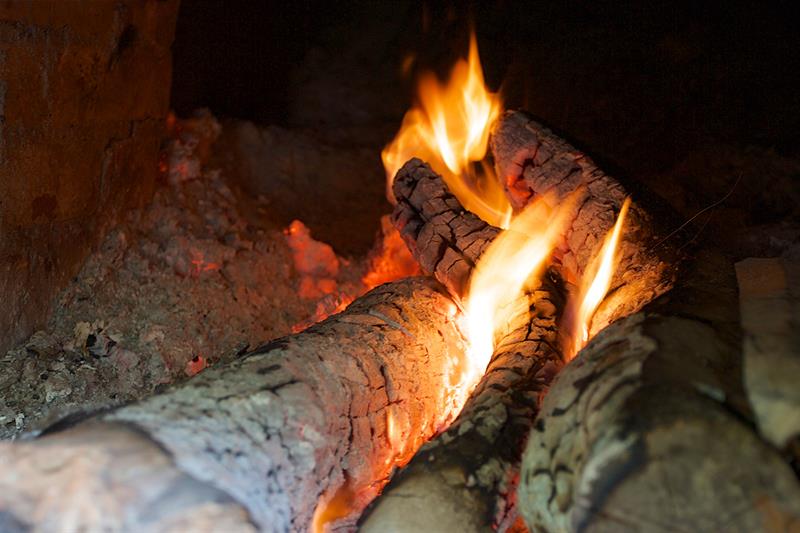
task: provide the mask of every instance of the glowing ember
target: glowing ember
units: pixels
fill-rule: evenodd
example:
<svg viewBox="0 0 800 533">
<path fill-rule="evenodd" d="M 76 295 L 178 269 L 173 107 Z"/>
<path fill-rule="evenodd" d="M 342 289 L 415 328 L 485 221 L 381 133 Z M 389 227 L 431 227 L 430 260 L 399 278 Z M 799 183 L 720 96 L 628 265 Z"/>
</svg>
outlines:
<svg viewBox="0 0 800 533">
<path fill-rule="evenodd" d="M 312 523 L 310 529 L 313 533 L 323 533 L 326 529 L 326 525 L 339 519 L 348 516 L 352 509 L 352 502 L 356 496 L 351 487 L 351 483 L 348 479 L 331 497 L 324 496 L 316 508 L 312 519 Z"/>
<path fill-rule="evenodd" d="M 313 239 L 310 234 L 310 230 L 299 220 L 294 220 L 285 231 L 288 244 L 291 249 L 295 268 L 300 276 L 299 296 L 306 299 L 314 299 L 335 293 L 337 289 L 336 277 L 339 272 L 339 260 L 331 246 Z"/>
<path fill-rule="evenodd" d="M 205 369 L 208 365 L 206 358 L 199 354 L 197 354 L 190 360 L 186 364 L 184 370 L 187 376 L 193 376 L 198 373 Z"/>
<path fill-rule="evenodd" d="M 312 316 L 305 320 L 292 326 L 291 330 L 294 334 L 300 332 L 332 315 L 343 311 L 356 297 L 342 292 L 341 294 L 329 294 L 320 299 L 317 303 L 316 308 Z"/>
<path fill-rule="evenodd" d="M 292 333 L 297 333 L 322 320 L 345 309 L 355 298 L 378 285 L 409 276 L 421 274 L 419 266 L 412 256 L 398 232 L 391 223 L 388 215 L 381 218 L 381 233 L 375 245 L 369 254 L 366 266 L 366 272 L 361 278 L 360 283 L 339 283 L 340 265 L 346 266 L 350 263 L 345 259 L 339 258 L 328 244 L 313 239 L 308 228 L 302 222 L 295 220 L 285 231 L 287 241 L 292 251 L 294 267 L 300 276 L 298 291 L 300 297 L 307 300 L 317 300 L 315 312 L 307 319 L 292 326 Z"/>
<path fill-rule="evenodd" d="M 501 111 L 501 101 L 498 95 L 488 91 L 485 85 L 474 33 L 471 37 L 468 59 L 458 61 L 452 70 L 449 81 L 443 86 L 433 73 L 422 75 L 418 87 L 419 104 L 406 113 L 399 132 L 381 154 L 387 175 L 387 196 L 393 202 L 392 183 L 397 172 L 410 158 L 418 157 L 428 162 L 435 171 L 442 175 L 449 188 L 465 207 L 486 221 L 498 227 L 507 227 L 511 212 L 511 206 L 487 165 L 477 169 L 475 163 L 483 160 L 486 154 L 490 127 Z"/>
<path fill-rule="evenodd" d="M 576 196 L 572 195 L 555 208 L 548 207 L 555 204 L 554 197 L 543 197 L 528 205 L 511 223 L 509 229 L 498 236 L 481 257 L 472 275 L 465 307 L 465 334 L 469 343 L 467 363 L 462 375 L 457 393 L 463 397 L 463 401 L 484 373 L 494 350 L 494 336 L 496 331 L 516 313 L 523 312 L 517 305 L 527 286 L 534 282 L 556 245 L 559 237 L 565 230 L 569 213 L 574 206 Z"/>
<path fill-rule="evenodd" d="M 370 253 L 367 273 L 361 278 L 366 291 L 379 285 L 405 277 L 419 275 L 421 272 L 418 264 L 409 251 L 400 234 L 392 224 L 388 215 L 381 217 L 381 234 L 376 246 Z"/>
<path fill-rule="evenodd" d="M 192 265 L 191 275 L 195 277 L 199 276 L 202 272 L 214 271 L 220 269 L 220 263 L 206 261 L 202 251 L 192 248 L 190 251 L 192 258 L 190 262 Z"/>
<path fill-rule="evenodd" d="M 386 414 L 386 430 L 388 443 L 390 448 L 391 454 L 387 459 L 387 463 L 392 462 L 403 455 L 404 444 L 401 431 L 398 427 L 392 414 L 391 410 L 387 407 Z"/>
<path fill-rule="evenodd" d="M 615 225 L 607 234 L 602 247 L 598 254 L 592 261 L 585 271 L 576 297 L 571 300 L 566 314 L 567 320 L 572 322 L 566 326 L 568 334 L 564 336 L 568 344 L 563 351 L 566 360 L 572 359 L 588 340 L 591 322 L 595 312 L 608 291 L 617 265 L 616 253 L 624 220 L 630 204 L 630 199 L 626 198 L 622 206 Z M 579 302 L 575 311 L 575 302 Z"/>
</svg>

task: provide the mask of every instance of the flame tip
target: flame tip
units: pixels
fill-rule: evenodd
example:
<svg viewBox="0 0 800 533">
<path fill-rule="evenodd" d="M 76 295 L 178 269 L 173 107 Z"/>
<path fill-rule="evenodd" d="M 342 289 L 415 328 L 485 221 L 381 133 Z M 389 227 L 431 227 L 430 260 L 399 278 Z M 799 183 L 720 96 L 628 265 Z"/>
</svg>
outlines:
<svg viewBox="0 0 800 533">
<path fill-rule="evenodd" d="M 619 244 L 625 219 L 632 200 L 628 195 L 622 203 L 615 223 L 605 236 L 602 247 L 586 268 L 578 295 L 570 298 L 577 304 L 577 311 L 572 315 L 573 325 L 567 330 L 572 332 L 570 340 L 564 354 L 566 360 L 571 360 L 588 341 L 590 336 L 592 321 L 596 312 L 609 290 L 618 265 Z"/>
</svg>

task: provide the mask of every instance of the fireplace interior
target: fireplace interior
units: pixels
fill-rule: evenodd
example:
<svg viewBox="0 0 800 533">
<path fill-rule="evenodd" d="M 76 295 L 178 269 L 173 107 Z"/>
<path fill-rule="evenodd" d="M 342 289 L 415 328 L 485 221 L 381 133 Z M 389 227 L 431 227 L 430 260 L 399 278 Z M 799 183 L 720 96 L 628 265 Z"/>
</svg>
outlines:
<svg viewBox="0 0 800 533">
<path fill-rule="evenodd" d="M 800 66 L 800 42 L 786 3 L 688 2 L 622 5 L 612 2 L 278 2 L 174 0 L 9 0 L 0 6 L 0 370 L 0 532 L 123 531 L 800 531 L 800 98 L 794 73 Z"/>
</svg>

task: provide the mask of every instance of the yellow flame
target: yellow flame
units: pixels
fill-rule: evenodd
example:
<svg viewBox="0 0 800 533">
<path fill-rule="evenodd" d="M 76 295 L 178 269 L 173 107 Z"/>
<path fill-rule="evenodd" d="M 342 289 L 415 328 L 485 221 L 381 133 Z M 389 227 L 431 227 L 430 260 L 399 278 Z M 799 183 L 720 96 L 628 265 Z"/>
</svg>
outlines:
<svg viewBox="0 0 800 533">
<path fill-rule="evenodd" d="M 534 201 L 512 220 L 508 230 L 498 235 L 479 260 L 472 275 L 465 305 L 465 333 L 469 346 L 467 350 L 468 363 L 462 379 L 464 394 L 468 394 L 484 373 L 493 353 L 495 333 L 520 310 L 514 303 L 519 301 L 529 283 L 540 273 L 565 229 L 576 198 L 574 193 L 555 208 L 548 207 L 556 204 L 555 196 L 545 196 Z"/>
<path fill-rule="evenodd" d="M 571 360 L 589 339 L 591 321 L 596 311 L 609 289 L 618 262 L 617 251 L 620 235 L 630 203 L 630 198 L 625 198 L 614 226 L 606 235 L 603 246 L 598 254 L 592 261 L 584 274 L 577 300 L 579 304 L 576 312 L 572 314 L 574 323 L 568 330 L 571 334 L 571 344 L 565 352 L 565 360 Z"/>
<path fill-rule="evenodd" d="M 511 207 L 503 191 L 487 165 L 477 167 L 475 163 L 483 160 L 487 151 L 490 126 L 503 110 L 499 95 L 489 92 L 485 85 L 474 33 L 470 39 L 468 58 L 459 60 L 453 68 L 448 82 L 443 85 L 431 72 L 421 76 L 418 87 L 419 103 L 406 113 L 400 129 L 394 139 L 382 152 L 382 159 L 387 175 L 387 195 L 393 203 L 392 184 L 397 171 L 411 158 L 417 157 L 426 161 L 437 173 L 441 174 L 451 191 L 467 209 L 489 223 L 502 228 L 507 228 L 511 213 Z"/>
<path fill-rule="evenodd" d="M 386 433 L 390 454 L 387 458 L 387 463 L 402 461 L 402 458 L 404 454 L 405 444 L 402 433 L 395 420 L 390 408 L 387 408 L 386 413 Z"/>
<path fill-rule="evenodd" d="M 310 527 L 310 531 L 314 533 L 323 533 L 328 530 L 328 524 L 345 517 L 352 511 L 352 502 L 356 495 L 353 490 L 351 480 L 346 480 L 332 495 L 324 495 L 315 509 Z"/>
</svg>

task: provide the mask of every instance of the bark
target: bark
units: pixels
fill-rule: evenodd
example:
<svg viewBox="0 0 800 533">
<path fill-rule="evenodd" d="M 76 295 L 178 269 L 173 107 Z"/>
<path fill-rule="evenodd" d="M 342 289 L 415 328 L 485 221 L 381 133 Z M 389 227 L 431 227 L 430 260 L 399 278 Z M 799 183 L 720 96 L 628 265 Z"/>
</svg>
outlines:
<svg viewBox="0 0 800 533">
<path fill-rule="evenodd" d="M 471 395 L 458 418 L 446 431 L 424 446 L 411 462 L 392 479 L 361 525 L 361 531 L 485 531 L 495 525 L 507 526 L 516 517 L 510 496 L 514 491 L 522 447 L 542 395 L 561 364 L 561 356 L 557 348 L 556 329 L 557 308 L 563 307 L 558 291 L 551 280 L 545 279 L 540 287 L 526 296 L 528 312 L 520 313 L 497 337 L 497 347 L 486 374 Z M 491 240 L 500 230 L 490 226 L 462 208 L 461 204 L 452 196 L 441 178 L 420 160 L 412 160 L 399 171 L 394 190 L 398 202 L 393 217 L 409 247 L 425 269 L 460 296 L 472 267 Z"/>
<path fill-rule="evenodd" d="M 789 449 L 800 440 L 800 388 L 797 381 L 800 376 L 800 262 L 777 258 L 769 259 L 750 258 L 736 264 L 736 271 L 739 289 L 739 302 L 743 325 L 744 381 L 748 396 L 753 408 L 758 428 L 764 437 L 780 449 Z M 792 451 L 800 460 L 800 448 L 794 447 Z"/>
<path fill-rule="evenodd" d="M 392 215 L 392 220 L 412 253 L 426 273 L 433 275 L 456 297 L 463 296 L 472 270 L 477 260 L 487 246 L 501 230 L 488 224 L 472 213 L 464 209 L 456 197 L 452 195 L 443 180 L 425 163 L 415 158 L 408 162 L 398 171 L 393 187 L 397 203 Z"/>
<path fill-rule="evenodd" d="M 537 404 L 562 362 L 555 322 L 565 309 L 553 284 L 548 282 L 531 296 L 535 303 L 530 316 L 518 317 L 520 330 L 510 327 L 483 379 L 459 417 L 446 433 L 429 443 L 393 481 L 373 507 L 363 526 L 365 530 L 436 530 L 471 531 L 509 527 L 514 521 L 514 484 L 524 441 L 537 413 Z M 523 208 L 533 197 L 555 186 L 560 200 L 583 187 L 583 196 L 557 256 L 560 275 L 569 282 L 576 282 L 599 249 L 626 195 L 622 187 L 591 164 L 584 156 L 544 129 L 530 130 L 527 116 L 512 114 L 499 123 L 491 138 L 498 169 L 518 157 L 520 172 L 527 173 L 535 190 L 521 199 L 513 188 L 505 188 L 516 210 Z M 426 164 L 414 159 L 399 171 L 394 188 L 398 204 L 393 217 L 402 235 L 425 271 L 431 272 L 457 295 L 463 294 L 469 272 L 491 239 L 499 232 L 462 208 L 443 182 Z M 638 206 L 632 206 L 620 248 L 619 275 L 615 278 L 608 302 L 597 311 L 594 330 L 642 306 L 671 286 L 673 270 L 663 257 L 669 255 L 667 247 L 658 254 L 646 248 L 656 239 L 649 218 Z M 545 156 L 544 144 L 559 157 Z M 519 154 L 533 155 L 527 163 Z M 576 332 L 562 331 L 567 338 Z M 579 172 L 565 172 L 564 167 Z"/>
<path fill-rule="evenodd" d="M 191 380 L 164 393 L 30 442 L 0 445 L 0 516 L 6 523 L 58 532 L 68 525 L 93 530 L 116 524 L 123 530 L 139 531 L 150 517 L 176 517 L 188 500 L 226 506 L 228 518 L 267 531 L 307 530 L 320 499 L 324 505 L 321 522 L 352 521 L 379 489 L 398 455 L 409 454 L 448 423 L 456 413 L 447 389 L 442 386 L 463 356 L 463 340 L 453 320 L 455 306 L 434 281 L 414 278 L 379 287 L 353 303 L 346 311 L 293 336 L 274 341 L 228 365 L 208 369 Z M 182 497 L 173 501 L 155 497 L 180 479 Z M 141 438 L 113 443 L 115 431 L 138 432 Z M 110 456 L 132 472 L 118 479 Z M 102 512 L 93 512 L 88 502 L 103 501 Z M 54 466 L 48 457 L 64 458 Z M 387 429 L 390 420 L 395 430 L 390 436 Z M 82 505 L 64 505 L 75 500 Z"/>
<path fill-rule="evenodd" d="M 0 450 L 4 465 L 0 477 L 0 531 L 11 533 L 30 531 L 147 531 L 151 532 L 218 531 L 256 532 L 255 527 L 244 508 L 222 491 L 183 472 L 176 467 L 171 456 L 148 437 L 132 428 L 120 425 L 89 422 L 49 437 L 18 444 L 3 444 Z"/>
<path fill-rule="evenodd" d="M 686 528 L 695 531 L 724 531 L 787 530 L 800 524 L 800 487 L 793 472 L 772 447 L 760 439 L 749 423 L 750 414 L 742 384 L 742 354 L 735 280 L 730 263 L 708 252 L 700 256 L 679 287 L 643 311 L 615 323 L 597 335 L 557 377 L 542 406 L 525 451 L 518 494 L 520 510 L 529 526 L 535 531 L 662 531 Z"/>
<path fill-rule="evenodd" d="M 494 126 L 490 141 L 497 176 L 515 210 L 520 210 L 531 201 L 548 192 L 554 192 L 559 201 L 578 190 L 580 195 L 572 221 L 564 236 L 562 246 L 556 253 L 556 264 L 562 277 L 567 283 L 574 284 L 580 280 L 590 262 L 601 248 L 606 234 L 613 226 L 622 203 L 629 194 L 617 181 L 600 170 L 589 157 L 522 112 L 507 112 Z M 637 311 L 671 287 L 680 259 L 668 241 L 664 241 L 647 212 L 634 201 L 629 210 L 618 251 L 619 265 L 607 296 L 595 314 L 590 333 L 595 333 L 613 321 Z"/>
<path fill-rule="evenodd" d="M 561 365 L 561 356 L 556 347 L 554 289 L 547 281 L 544 287 L 530 293 L 530 316 L 520 316 L 503 334 L 486 374 L 475 389 L 458 418 L 446 431 L 424 446 L 409 464 L 395 476 L 371 509 L 360 529 L 364 532 L 471 531 L 487 531 L 495 527 L 505 529 L 517 519 L 512 496 L 515 489 L 521 452 L 542 396 Z"/>
</svg>

